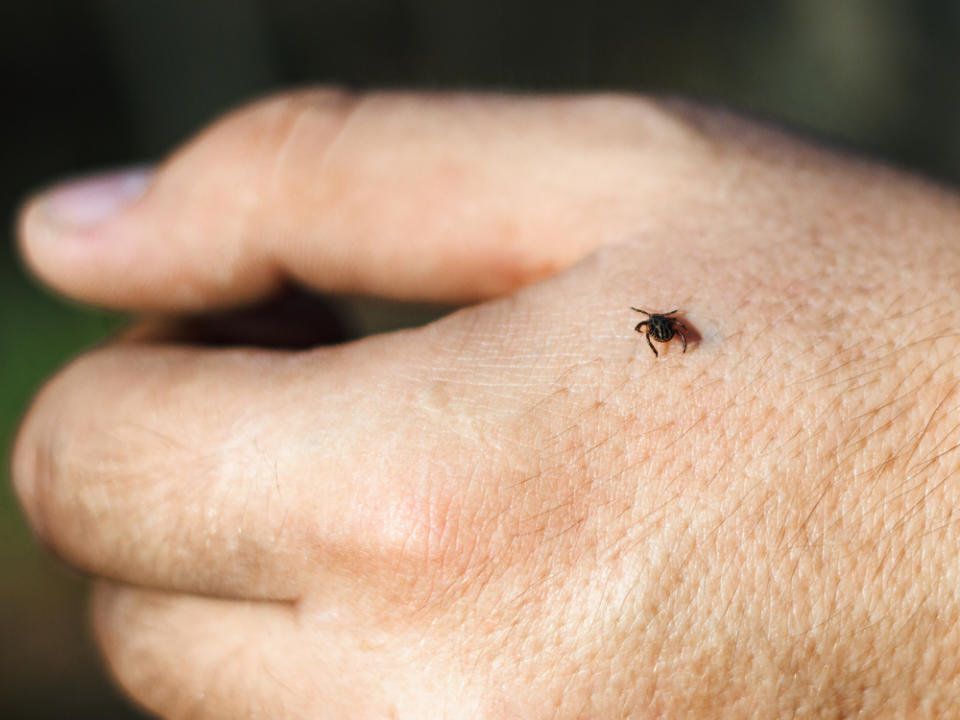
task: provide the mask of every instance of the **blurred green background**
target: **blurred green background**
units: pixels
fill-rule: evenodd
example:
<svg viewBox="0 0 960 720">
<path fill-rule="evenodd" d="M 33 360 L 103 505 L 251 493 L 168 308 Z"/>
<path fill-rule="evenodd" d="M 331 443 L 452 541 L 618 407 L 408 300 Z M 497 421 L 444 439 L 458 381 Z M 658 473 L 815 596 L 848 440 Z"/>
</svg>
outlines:
<svg viewBox="0 0 960 720">
<path fill-rule="evenodd" d="M 0 200 L 9 230 L 0 257 L 0 446 L 4 451 L 0 497 L 0 717 L 130 718 L 140 716 L 109 686 L 84 621 L 84 583 L 35 546 L 19 515 L 9 487 L 8 450 L 18 419 L 35 389 L 56 367 L 118 326 L 122 318 L 68 304 L 46 293 L 25 275 L 13 251 L 16 207 L 26 193 L 51 180 L 108 166 L 156 160 L 214 116 L 246 99 L 290 85 L 329 82 L 357 87 L 380 86 L 546 90 L 609 89 L 674 92 L 707 98 L 754 112 L 955 183 L 960 173 L 960 3 L 943 0 L 806 0 L 738 2 L 548 2 L 428 0 L 225 1 L 49 0 L 0 0 L 0 86 L 7 110 L 2 113 Z M 398 315 L 371 316 L 356 310 L 362 330 L 394 322 Z"/>
</svg>

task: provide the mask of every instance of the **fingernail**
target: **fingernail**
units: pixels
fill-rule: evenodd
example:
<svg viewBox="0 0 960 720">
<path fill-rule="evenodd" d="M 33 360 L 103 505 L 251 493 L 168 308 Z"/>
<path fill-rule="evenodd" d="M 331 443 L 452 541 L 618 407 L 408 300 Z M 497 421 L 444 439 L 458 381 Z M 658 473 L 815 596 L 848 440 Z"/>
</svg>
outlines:
<svg viewBox="0 0 960 720">
<path fill-rule="evenodd" d="M 103 222 L 131 205 L 143 195 L 150 182 L 153 173 L 148 167 L 128 170 L 66 181 L 49 190 L 43 198 L 43 208 L 54 222 L 72 229 L 88 228 Z"/>
</svg>

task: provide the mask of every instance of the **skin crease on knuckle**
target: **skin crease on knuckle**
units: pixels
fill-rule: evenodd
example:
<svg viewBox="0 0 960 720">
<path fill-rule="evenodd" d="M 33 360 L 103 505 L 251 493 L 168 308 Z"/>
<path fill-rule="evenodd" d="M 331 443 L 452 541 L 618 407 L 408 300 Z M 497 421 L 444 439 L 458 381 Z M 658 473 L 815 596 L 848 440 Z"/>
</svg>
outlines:
<svg viewBox="0 0 960 720">
<path fill-rule="evenodd" d="M 389 379 L 410 401 L 363 469 L 372 477 L 385 468 L 389 493 L 372 480 L 360 505 L 343 511 L 351 532 L 342 542 L 342 582 L 305 593 L 295 609 L 305 635 L 331 646 L 330 617 L 359 636 L 368 686 L 407 663 L 428 667 L 438 692 L 458 692 L 475 717 L 510 718 L 740 716 L 944 716 L 954 695 L 960 654 L 957 541 L 957 409 L 960 264 L 948 232 L 960 219 L 957 200 L 936 188 L 870 165 L 837 160 L 760 130 L 716 136 L 732 120 L 704 114 L 681 128 L 701 138 L 715 183 L 680 213 L 664 212 L 636 236 L 600 251 L 572 270 L 506 299 L 459 312 L 414 334 L 404 376 Z M 655 359 L 634 327 L 631 305 L 665 311 L 677 306 L 703 337 L 683 355 L 673 342 Z M 736 161 L 720 157 L 730 142 L 742 146 Z M 183 697 L 159 700 L 182 709 Z"/>
</svg>

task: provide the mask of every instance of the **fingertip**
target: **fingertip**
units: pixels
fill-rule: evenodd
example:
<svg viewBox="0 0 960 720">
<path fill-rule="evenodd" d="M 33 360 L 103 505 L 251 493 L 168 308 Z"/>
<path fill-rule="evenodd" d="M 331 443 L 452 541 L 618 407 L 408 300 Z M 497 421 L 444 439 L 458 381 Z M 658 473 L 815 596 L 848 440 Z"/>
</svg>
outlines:
<svg viewBox="0 0 960 720">
<path fill-rule="evenodd" d="M 17 218 L 16 233 L 20 253 L 28 270 L 45 284 L 58 291 L 81 300 L 100 302 L 106 288 L 96 268 L 103 258 L 102 250 L 107 250 L 114 260 L 122 259 L 122 254 L 107 246 L 120 220 L 141 202 L 152 182 L 154 173 L 148 166 L 104 173 L 59 182 L 31 196 L 24 203 Z"/>
<path fill-rule="evenodd" d="M 16 498 L 36 537 L 43 541 L 47 533 L 40 501 L 40 482 L 39 475 L 45 466 L 44 457 L 36 438 L 35 417 L 35 407 L 31 407 L 16 433 L 10 452 L 10 462 L 11 484 Z M 33 405 L 38 403 L 34 398 Z"/>
<path fill-rule="evenodd" d="M 41 204 L 41 198 L 40 194 L 34 194 L 26 199 L 19 209 L 15 223 L 15 237 L 20 256 L 28 269 L 31 273 L 43 279 L 43 266 L 42 259 L 38 257 L 37 248 L 43 243 L 49 243 L 50 239 L 45 236 L 53 230 L 42 215 Z"/>
<path fill-rule="evenodd" d="M 17 223 L 17 236 L 25 257 L 42 263 L 44 258 L 38 253 L 44 246 L 59 242 L 74 241 L 96 233 L 138 203 L 151 185 L 154 175 L 153 169 L 144 166 L 68 179 L 53 184 L 29 197 L 22 206 Z"/>
</svg>

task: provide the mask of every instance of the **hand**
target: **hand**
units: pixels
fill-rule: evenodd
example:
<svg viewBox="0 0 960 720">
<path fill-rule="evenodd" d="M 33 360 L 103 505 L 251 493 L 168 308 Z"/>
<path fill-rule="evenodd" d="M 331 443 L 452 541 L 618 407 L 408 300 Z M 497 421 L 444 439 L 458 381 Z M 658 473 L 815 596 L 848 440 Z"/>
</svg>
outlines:
<svg viewBox="0 0 960 720">
<path fill-rule="evenodd" d="M 108 218 L 93 219 L 119 200 L 75 186 L 31 202 L 21 220 L 23 253 L 40 279 L 78 300 L 141 311 L 192 312 L 256 301 L 292 281 L 323 291 L 437 301 L 489 300 L 425 327 L 314 350 L 214 349 L 128 338 L 77 359 L 41 392 L 17 438 L 15 485 L 37 535 L 67 561 L 97 577 L 95 629 L 114 675 L 139 703 L 166 717 L 459 718 L 942 716 L 952 710 L 960 662 L 958 351 L 960 206 L 955 195 L 911 177 L 812 147 L 729 115 L 680 102 L 619 97 L 519 98 L 308 92 L 260 103 L 221 121 L 163 165 L 140 200 Z M 696 335 L 684 355 L 677 339 L 651 354 L 630 305 L 663 313 L 676 307 Z M 129 178 L 99 185 L 117 191 L 139 184 Z"/>
</svg>

